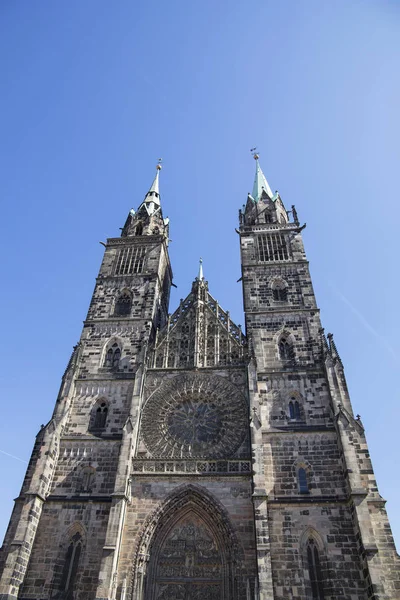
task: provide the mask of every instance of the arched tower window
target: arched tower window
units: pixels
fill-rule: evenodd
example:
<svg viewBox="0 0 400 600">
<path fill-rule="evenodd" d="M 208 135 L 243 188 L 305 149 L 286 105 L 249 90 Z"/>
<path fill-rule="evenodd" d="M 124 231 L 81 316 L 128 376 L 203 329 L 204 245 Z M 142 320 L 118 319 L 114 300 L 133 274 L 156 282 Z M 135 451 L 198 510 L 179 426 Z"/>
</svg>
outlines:
<svg viewBox="0 0 400 600">
<path fill-rule="evenodd" d="M 72 538 L 68 547 L 65 559 L 60 585 L 60 590 L 64 591 L 63 598 L 66 600 L 73 600 L 74 596 L 74 591 L 79 563 L 82 550 L 82 536 L 78 531 Z"/>
<path fill-rule="evenodd" d="M 114 313 L 117 316 L 126 316 L 130 315 L 132 307 L 132 297 L 129 291 L 124 290 L 120 295 L 116 303 Z"/>
<path fill-rule="evenodd" d="M 121 351 L 119 346 L 116 342 L 111 346 L 110 346 L 106 353 L 104 365 L 105 367 L 114 368 L 118 368 L 119 362 L 121 358 Z"/>
<path fill-rule="evenodd" d="M 90 429 L 97 431 L 105 429 L 108 415 L 108 405 L 106 401 L 101 401 L 96 403 L 93 409 Z"/>
<path fill-rule="evenodd" d="M 281 360 L 292 360 L 294 359 L 294 355 L 293 346 L 288 336 L 285 335 L 281 337 L 281 338 L 278 345 L 279 349 L 279 356 Z"/>
<path fill-rule="evenodd" d="M 273 301 L 287 302 L 288 298 L 288 286 L 287 282 L 282 279 L 274 280 L 271 286 L 272 287 Z"/>
<path fill-rule="evenodd" d="M 286 302 L 287 300 L 287 288 L 285 287 L 277 287 L 273 289 L 273 299 L 276 301 Z"/>
<path fill-rule="evenodd" d="M 291 400 L 289 403 L 289 413 L 290 419 L 299 420 L 301 419 L 300 405 L 298 401 L 296 400 Z"/>
<path fill-rule="evenodd" d="M 322 573 L 319 552 L 316 544 L 314 539 L 310 538 L 307 543 L 307 562 L 310 581 L 311 586 L 312 598 L 314 600 L 324 600 L 323 583 Z"/>
<path fill-rule="evenodd" d="M 267 211 L 265 211 L 265 223 L 267 223 L 268 224 L 273 222 L 273 218 L 271 212 Z"/>
<path fill-rule="evenodd" d="M 139 222 L 136 227 L 135 231 L 135 235 L 138 236 L 142 235 L 143 233 L 143 226 L 142 222 Z"/>
<path fill-rule="evenodd" d="M 305 494 L 309 493 L 309 488 L 307 474 L 306 470 L 304 467 L 300 467 L 298 470 L 297 474 L 298 478 L 299 492 Z"/>
</svg>

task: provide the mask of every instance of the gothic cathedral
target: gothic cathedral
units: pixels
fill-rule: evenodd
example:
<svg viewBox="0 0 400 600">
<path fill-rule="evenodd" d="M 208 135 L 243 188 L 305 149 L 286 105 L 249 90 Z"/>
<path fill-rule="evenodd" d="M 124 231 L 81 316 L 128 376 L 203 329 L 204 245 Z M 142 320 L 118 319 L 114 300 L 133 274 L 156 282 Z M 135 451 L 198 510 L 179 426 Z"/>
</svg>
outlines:
<svg viewBox="0 0 400 600">
<path fill-rule="evenodd" d="M 169 298 L 172 276 L 168 252 L 169 222 L 163 217 L 159 189 L 159 171 L 137 212 L 131 209 L 120 237 L 108 239 L 82 334 L 66 369 L 51 421 L 38 433 L 21 492 L 16 502 L 0 555 L 0 600 L 339 600 L 392 600 L 400 598 L 400 566 L 382 498 L 377 490 L 362 422 L 353 414 L 342 363 L 333 339 L 322 330 L 302 238 L 302 229 L 295 208 L 287 211 L 278 193 L 273 194 L 256 157 L 256 172 L 253 191 L 239 215 L 238 237 L 240 241 L 245 319 L 245 332 L 231 320 L 229 312 L 212 297 L 201 266 L 188 295 L 170 315 Z"/>
</svg>

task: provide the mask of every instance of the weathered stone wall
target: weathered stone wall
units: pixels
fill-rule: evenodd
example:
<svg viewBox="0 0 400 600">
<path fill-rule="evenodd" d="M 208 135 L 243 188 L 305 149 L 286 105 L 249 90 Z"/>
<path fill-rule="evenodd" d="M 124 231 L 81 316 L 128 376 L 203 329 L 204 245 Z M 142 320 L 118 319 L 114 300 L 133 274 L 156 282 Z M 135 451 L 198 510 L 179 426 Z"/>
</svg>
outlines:
<svg viewBox="0 0 400 600">
<path fill-rule="evenodd" d="M 64 434 L 67 435 L 77 435 L 81 436 L 90 434 L 90 425 L 93 412 L 102 401 L 106 402 L 108 407 L 108 411 L 106 423 L 101 434 L 103 437 L 108 435 L 121 434 L 122 428 L 131 412 L 131 405 L 134 382 L 129 379 L 115 381 L 110 380 L 98 380 L 88 383 L 81 381 L 77 382 L 76 389 Z"/>
<path fill-rule="evenodd" d="M 76 497 L 82 494 L 86 496 L 90 495 L 93 501 L 98 495 L 102 496 L 109 495 L 114 491 L 114 487 L 120 447 L 120 442 L 113 440 L 103 440 L 93 441 L 89 440 L 81 441 L 64 438 L 61 445 L 60 456 L 56 466 L 50 493 L 51 495 L 70 497 Z M 92 468 L 93 472 L 90 490 L 85 489 L 85 480 L 84 476 L 86 468 Z"/>
<path fill-rule="evenodd" d="M 151 476 L 135 476 L 132 482 L 132 500 L 127 513 L 122 542 L 119 565 L 119 586 L 125 579 L 128 585 L 128 589 L 132 589 L 133 579 L 133 566 L 135 562 L 135 557 L 141 537 L 145 530 L 145 525 L 155 511 L 175 492 L 191 485 L 195 486 L 197 490 L 211 495 L 222 508 L 230 522 L 239 544 L 243 555 L 236 559 L 244 561 L 237 565 L 242 581 L 241 594 L 238 600 L 246 600 L 246 582 L 248 578 L 251 582 L 251 588 L 254 589 L 255 569 L 255 551 L 254 514 L 251 498 L 252 490 L 250 476 L 204 476 L 192 476 L 188 475 L 163 477 Z"/>
<path fill-rule="evenodd" d="M 289 597 L 298 600 L 310 597 L 311 589 L 308 573 L 305 545 L 310 535 L 314 536 L 319 544 L 325 599 L 344 598 L 362 600 L 367 600 L 366 588 L 362 573 L 359 551 L 354 529 L 350 507 L 344 503 L 340 504 L 314 504 L 306 502 L 295 506 L 269 502 L 268 515 L 271 545 L 272 573 L 275 600 L 283 600 Z"/>
<path fill-rule="evenodd" d="M 318 549 L 321 562 L 321 583 L 325 600 L 341 597 L 361 600 L 399 598 L 400 570 L 384 508 L 378 492 L 361 422 L 354 418 L 341 362 L 331 338 L 328 345 L 323 336 L 307 263 L 300 234 L 284 224 L 262 225 L 250 215 L 241 229 L 241 248 L 246 330 L 254 356 L 249 367 L 250 408 L 252 415 L 252 447 L 254 460 L 255 516 L 261 600 L 288 598 L 317 598 L 312 592 L 306 546 L 311 539 Z M 279 247 L 272 260 L 261 260 L 259 236 L 275 235 L 279 229 L 288 243 L 287 260 L 279 260 Z M 289 359 L 281 354 L 278 344 L 283 335 L 294 349 Z M 301 488 L 298 473 L 300 467 L 306 473 L 308 489 Z M 280 300 L 273 290 L 277 284 L 286 289 Z M 293 414 L 295 402 L 297 414 Z"/>
<path fill-rule="evenodd" d="M 109 502 L 101 503 L 94 501 L 79 502 L 79 500 L 54 502 L 48 500 L 45 505 L 40 521 L 26 577 L 20 594 L 21 598 L 32 600 L 54 597 L 58 589 L 69 541 L 75 531 L 81 532 L 83 539 L 83 551 L 81 556 L 79 586 L 77 592 L 77 598 L 84 600 L 92 600 L 95 596 L 101 557 L 101 553 L 104 542 L 110 506 Z"/>
</svg>

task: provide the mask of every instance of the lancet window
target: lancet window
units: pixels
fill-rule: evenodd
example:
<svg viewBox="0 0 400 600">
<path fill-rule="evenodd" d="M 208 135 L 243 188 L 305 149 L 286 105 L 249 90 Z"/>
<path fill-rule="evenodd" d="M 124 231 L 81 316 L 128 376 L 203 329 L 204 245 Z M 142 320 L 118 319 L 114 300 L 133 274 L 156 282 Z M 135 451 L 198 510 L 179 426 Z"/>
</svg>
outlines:
<svg viewBox="0 0 400 600">
<path fill-rule="evenodd" d="M 63 571 L 60 586 L 60 590 L 63 591 L 63 600 L 72 600 L 76 596 L 75 587 L 80 558 L 82 551 L 82 536 L 77 532 L 72 538 L 68 547 L 65 558 Z"/>
<path fill-rule="evenodd" d="M 107 402 L 103 401 L 98 403 L 94 406 L 92 416 L 90 429 L 95 430 L 103 430 L 106 425 L 108 413 L 108 406 Z"/>
<path fill-rule="evenodd" d="M 120 359 L 121 359 L 121 351 L 119 345 L 115 342 L 107 351 L 106 353 L 104 365 L 105 367 L 114 368 L 118 368 Z"/>
<path fill-rule="evenodd" d="M 307 473 L 305 468 L 304 467 L 300 467 L 297 472 L 298 480 L 299 492 L 305 494 L 309 493 L 309 487 Z"/>
<path fill-rule="evenodd" d="M 312 596 L 312 600 L 324 600 L 323 581 L 320 557 L 318 549 L 314 539 L 310 538 L 307 544 L 307 557 L 308 571 L 310 580 Z"/>
<path fill-rule="evenodd" d="M 279 342 L 279 356 L 281 360 L 293 360 L 294 358 L 294 353 L 293 346 L 291 342 L 288 337 L 289 336 L 282 336 Z"/>
<path fill-rule="evenodd" d="M 289 413 L 290 419 L 296 420 L 300 420 L 301 416 L 300 405 L 298 401 L 296 400 L 291 400 L 289 403 Z"/>
</svg>

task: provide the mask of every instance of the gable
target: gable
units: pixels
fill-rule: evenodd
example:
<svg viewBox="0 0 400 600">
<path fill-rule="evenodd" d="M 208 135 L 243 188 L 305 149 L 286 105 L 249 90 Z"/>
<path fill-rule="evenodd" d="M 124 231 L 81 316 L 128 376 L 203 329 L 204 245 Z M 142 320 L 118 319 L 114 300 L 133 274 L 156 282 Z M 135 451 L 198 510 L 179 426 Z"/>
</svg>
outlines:
<svg viewBox="0 0 400 600">
<path fill-rule="evenodd" d="M 247 340 L 239 327 L 231 321 L 229 313 L 223 310 L 208 291 L 206 282 L 196 280 L 193 285 L 192 291 L 169 318 L 165 327 L 158 332 L 153 353 L 153 368 L 171 368 L 210 367 L 245 364 L 247 355 Z"/>
</svg>

